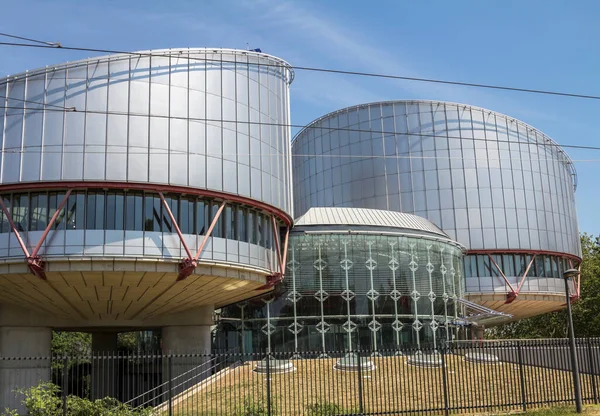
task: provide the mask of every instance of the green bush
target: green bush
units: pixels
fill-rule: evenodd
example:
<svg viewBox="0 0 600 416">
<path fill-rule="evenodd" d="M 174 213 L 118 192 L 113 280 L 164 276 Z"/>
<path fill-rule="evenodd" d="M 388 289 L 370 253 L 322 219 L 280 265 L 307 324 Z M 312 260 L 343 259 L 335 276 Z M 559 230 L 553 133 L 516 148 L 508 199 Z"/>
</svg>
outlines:
<svg viewBox="0 0 600 416">
<path fill-rule="evenodd" d="M 68 396 L 66 399 L 66 416 L 148 416 L 152 415 L 152 408 L 136 409 L 131 407 L 112 398 L 106 398 L 93 401 L 75 396 Z M 63 416 L 63 403 L 60 393 L 60 388 L 52 383 L 46 382 L 30 388 L 17 391 L 25 397 L 21 402 L 27 411 L 29 416 Z M 6 409 L 0 416 L 16 416 L 19 414 L 14 410 Z"/>
<path fill-rule="evenodd" d="M 315 402 L 317 403 L 310 404 L 306 406 L 306 416 L 327 416 L 340 415 L 349 413 L 351 414 L 358 413 L 358 411 L 350 410 L 345 409 L 337 404 L 325 402 Z"/>
<path fill-rule="evenodd" d="M 243 405 L 237 407 L 234 411 L 233 416 L 265 416 L 269 414 L 268 412 L 267 405 L 260 399 L 256 399 L 253 397 L 246 396 L 243 401 Z M 275 414 L 275 409 L 273 403 L 271 405 L 271 414 Z"/>
</svg>

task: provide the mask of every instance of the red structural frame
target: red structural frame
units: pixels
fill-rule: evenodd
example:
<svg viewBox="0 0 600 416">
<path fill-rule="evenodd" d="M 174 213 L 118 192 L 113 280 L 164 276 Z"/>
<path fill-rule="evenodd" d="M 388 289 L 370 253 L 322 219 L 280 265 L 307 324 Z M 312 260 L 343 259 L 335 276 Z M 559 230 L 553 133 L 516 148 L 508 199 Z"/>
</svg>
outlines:
<svg viewBox="0 0 600 416">
<path fill-rule="evenodd" d="M 535 259 L 539 255 L 548 255 L 566 258 L 569 260 L 570 267 L 573 268 L 574 262 L 578 262 L 580 271 L 581 258 L 571 254 L 551 251 L 535 250 L 523 250 L 519 249 L 515 250 L 488 249 L 486 250 L 468 250 L 466 254 L 469 255 L 487 255 L 492 263 L 498 271 L 503 280 L 510 290 L 507 292 L 505 304 L 510 304 L 517 298 L 524 283 L 528 275 L 530 269 Z M 531 255 L 532 257 L 527 267 L 516 288 L 510 283 L 501 268 L 492 256 L 494 254 L 524 254 Z M 574 278 L 575 293 L 569 295 L 572 303 L 580 298 L 580 275 Z"/>
<path fill-rule="evenodd" d="M 72 191 L 78 189 L 113 189 L 157 192 L 163 205 L 171 220 L 187 255 L 179 264 L 179 273 L 176 281 L 184 280 L 192 274 L 197 266 L 200 257 L 227 203 L 232 202 L 247 205 L 270 213 L 278 259 L 278 270 L 273 271 L 268 277 L 266 285 L 262 286 L 256 290 L 269 289 L 284 279 L 289 232 L 292 222 L 292 218 L 283 211 L 265 203 L 241 196 L 215 191 L 178 186 L 123 182 L 76 182 L 67 181 L 47 183 L 43 182 L 0 185 L 0 193 L 58 190 L 66 190 L 66 193 L 35 247 L 30 253 L 14 223 L 12 216 L 5 205 L 2 197 L 0 197 L 0 207 L 5 214 L 13 232 L 19 243 L 26 258 L 31 273 L 46 281 L 45 264 L 38 254 L 48 234 L 64 207 Z M 204 196 L 222 201 L 220 206 L 194 256 L 185 240 L 178 224 L 163 194 L 165 192 L 186 195 Z M 276 219 L 282 220 L 286 227 L 283 257 L 280 248 L 280 237 Z"/>
</svg>

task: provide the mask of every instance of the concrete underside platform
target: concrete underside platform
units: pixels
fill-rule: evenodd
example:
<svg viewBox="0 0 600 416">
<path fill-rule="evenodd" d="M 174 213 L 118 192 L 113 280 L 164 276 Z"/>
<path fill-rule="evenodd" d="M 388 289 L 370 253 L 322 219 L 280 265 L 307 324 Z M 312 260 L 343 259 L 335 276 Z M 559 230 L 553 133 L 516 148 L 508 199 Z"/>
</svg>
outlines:
<svg viewBox="0 0 600 416">
<path fill-rule="evenodd" d="M 482 294 L 470 293 L 465 296 L 467 300 L 471 301 L 491 309 L 508 314 L 513 315 L 511 319 L 504 321 L 498 321 L 497 324 L 501 324 L 513 320 L 521 319 L 562 309 L 566 307 L 566 300 L 564 294 L 532 293 L 522 293 L 512 302 L 506 305 L 506 294 Z"/>
<path fill-rule="evenodd" d="M 78 325 L 85 322 L 87 326 L 143 325 L 143 321 L 151 321 L 156 325 L 157 318 L 208 305 L 218 308 L 266 292 L 255 290 L 266 283 L 266 273 L 262 270 L 212 264 L 200 264 L 192 275 L 178 282 L 178 263 L 151 260 L 95 259 L 49 261 L 46 266 L 46 281 L 29 273 L 24 262 L 0 265 L 0 303 L 11 304 L 60 319 L 62 326 L 69 326 L 69 322 Z"/>
</svg>

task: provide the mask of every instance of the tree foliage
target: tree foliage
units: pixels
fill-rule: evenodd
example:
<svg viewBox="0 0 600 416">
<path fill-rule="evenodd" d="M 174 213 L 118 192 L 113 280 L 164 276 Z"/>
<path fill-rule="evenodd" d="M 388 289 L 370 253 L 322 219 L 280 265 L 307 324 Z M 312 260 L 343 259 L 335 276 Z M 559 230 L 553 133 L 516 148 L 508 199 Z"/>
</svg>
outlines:
<svg viewBox="0 0 600 416">
<path fill-rule="evenodd" d="M 572 308 L 575 333 L 577 337 L 600 337 L 600 235 L 595 237 L 584 233 L 581 237 L 582 254 L 581 277 L 581 288 L 580 299 L 574 303 Z M 491 338 L 502 338 L 506 339 L 517 338 L 558 338 L 568 336 L 566 309 L 559 311 L 524 319 L 489 329 L 485 335 Z"/>
</svg>

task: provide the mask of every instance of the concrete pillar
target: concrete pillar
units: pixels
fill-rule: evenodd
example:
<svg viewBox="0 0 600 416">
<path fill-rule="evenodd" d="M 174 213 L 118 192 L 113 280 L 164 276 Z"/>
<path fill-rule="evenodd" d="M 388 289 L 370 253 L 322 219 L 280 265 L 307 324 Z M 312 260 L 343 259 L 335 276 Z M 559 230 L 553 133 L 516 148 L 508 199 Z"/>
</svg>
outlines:
<svg viewBox="0 0 600 416">
<path fill-rule="evenodd" d="M 192 388 L 206 378 L 212 375 L 212 368 L 215 363 L 211 361 L 209 355 L 211 351 L 212 337 L 211 331 L 213 306 L 194 309 L 194 325 L 170 325 L 162 327 L 162 352 L 166 355 L 163 361 L 163 379 L 165 383 L 171 380 L 169 392 L 169 383 L 165 387 L 167 394 L 163 398 L 173 397 Z"/>
<path fill-rule="evenodd" d="M 118 369 L 121 368 L 116 358 L 117 344 L 117 332 L 92 332 L 92 355 L 91 394 L 93 399 L 100 399 L 106 397 L 115 397 L 117 391 L 117 382 L 119 378 Z"/>
<path fill-rule="evenodd" d="M 45 327 L 23 327 L 1 326 L 0 331 L 0 410 L 8 408 L 17 410 L 21 414 L 26 414 L 25 410 L 21 403 L 23 396 L 15 393 L 15 389 L 26 389 L 42 382 L 51 381 L 51 351 L 52 329 Z M 19 360 L 9 360 L 12 358 L 24 358 Z"/>
<path fill-rule="evenodd" d="M 211 343 L 212 339 L 211 328 L 209 325 L 198 325 L 196 326 L 168 326 L 162 328 L 162 349 L 165 354 L 209 354 L 211 350 Z"/>
</svg>

